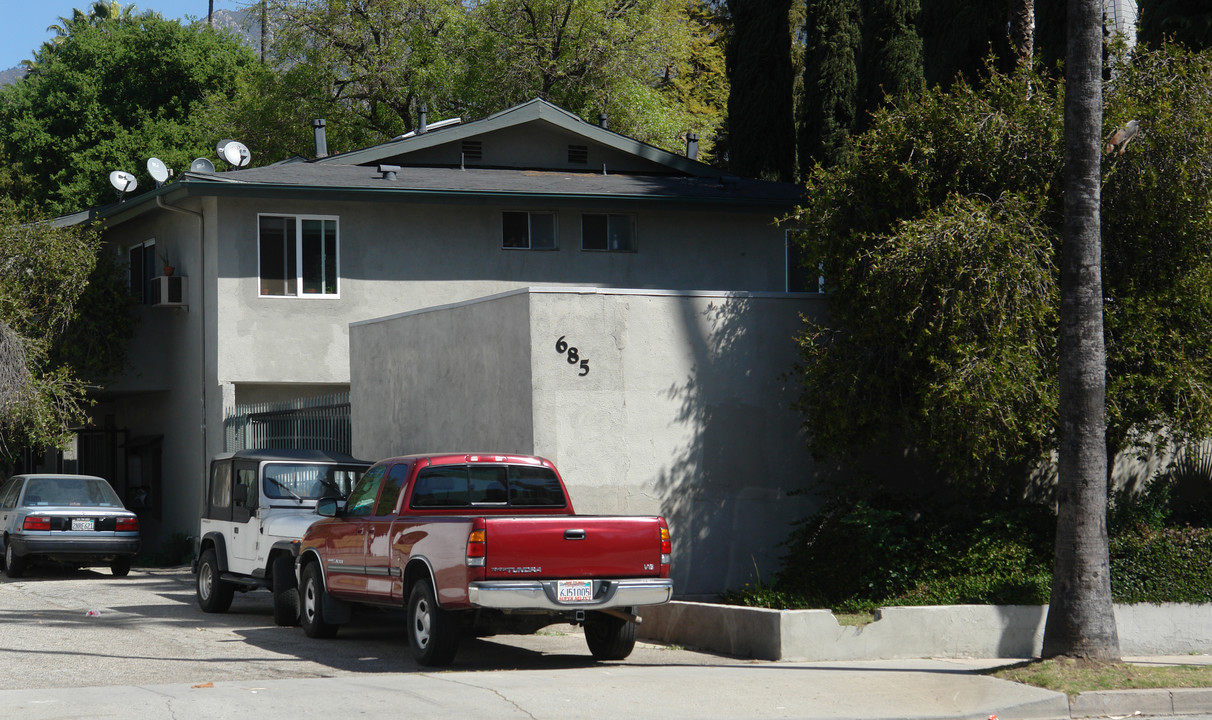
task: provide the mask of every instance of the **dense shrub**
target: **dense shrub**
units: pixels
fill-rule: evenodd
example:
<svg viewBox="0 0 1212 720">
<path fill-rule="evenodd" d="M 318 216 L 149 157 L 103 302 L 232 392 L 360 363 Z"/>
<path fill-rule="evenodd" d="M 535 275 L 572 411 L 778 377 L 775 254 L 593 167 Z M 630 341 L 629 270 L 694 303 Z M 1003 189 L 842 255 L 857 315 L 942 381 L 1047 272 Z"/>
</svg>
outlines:
<svg viewBox="0 0 1212 720">
<path fill-rule="evenodd" d="M 1212 602 L 1212 528 L 1167 528 L 1157 529 L 1141 526 L 1129 532 L 1113 538 L 1110 547 L 1113 597 L 1119 603 Z"/>
</svg>

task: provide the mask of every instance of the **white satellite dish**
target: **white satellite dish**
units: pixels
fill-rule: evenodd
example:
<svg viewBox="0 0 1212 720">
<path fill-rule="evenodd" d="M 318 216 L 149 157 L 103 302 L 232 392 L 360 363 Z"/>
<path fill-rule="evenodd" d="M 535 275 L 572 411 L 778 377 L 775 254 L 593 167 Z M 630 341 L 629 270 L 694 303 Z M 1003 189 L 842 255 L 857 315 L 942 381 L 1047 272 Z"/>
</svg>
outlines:
<svg viewBox="0 0 1212 720">
<path fill-rule="evenodd" d="M 230 165 L 237 168 L 248 165 L 251 158 L 250 152 L 246 146 L 237 141 L 230 141 L 223 149 L 221 154 L 224 160 Z"/>
<path fill-rule="evenodd" d="M 109 176 L 109 183 L 118 191 L 120 199 L 126 193 L 134 190 L 137 186 L 137 180 L 134 175 L 123 171 L 112 171 Z"/>
<path fill-rule="evenodd" d="M 191 172 L 200 173 L 215 173 L 215 166 L 209 159 L 202 157 L 198 157 L 191 163 L 190 170 Z"/>
<path fill-rule="evenodd" d="M 147 160 L 147 168 L 150 175 L 156 182 L 158 187 L 162 186 L 169 176 L 168 170 L 164 163 L 158 158 L 152 157 Z"/>
</svg>

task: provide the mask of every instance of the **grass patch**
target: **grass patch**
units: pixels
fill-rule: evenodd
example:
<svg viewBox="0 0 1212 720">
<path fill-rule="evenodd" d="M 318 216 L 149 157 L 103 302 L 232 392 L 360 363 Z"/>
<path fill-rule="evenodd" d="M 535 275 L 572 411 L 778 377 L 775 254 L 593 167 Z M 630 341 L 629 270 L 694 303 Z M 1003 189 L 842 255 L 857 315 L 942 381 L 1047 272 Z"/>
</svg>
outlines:
<svg viewBox="0 0 1212 720">
<path fill-rule="evenodd" d="M 1107 690 L 1174 688 L 1195 688 L 1212 687 L 1212 666 L 1186 665 L 1149 666 L 1124 663 L 1107 664 L 1089 663 L 1068 659 L 1049 659 L 989 670 L 987 674 L 1000 679 L 1013 681 L 1075 696 L 1081 692 Z"/>
</svg>

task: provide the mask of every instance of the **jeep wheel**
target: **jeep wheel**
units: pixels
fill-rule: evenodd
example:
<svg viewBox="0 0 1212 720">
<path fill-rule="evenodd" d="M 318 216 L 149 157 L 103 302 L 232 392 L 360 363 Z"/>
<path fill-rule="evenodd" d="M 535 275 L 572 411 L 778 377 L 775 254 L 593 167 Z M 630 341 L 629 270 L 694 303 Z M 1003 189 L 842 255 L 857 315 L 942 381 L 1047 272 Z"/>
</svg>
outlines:
<svg viewBox="0 0 1212 720">
<path fill-rule="evenodd" d="M 325 621 L 323 616 L 326 597 L 321 570 L 317 562 L 309 562 L 302 572 L 302 585 L 299 589 L 300 610 L 299 619 L 307 636 L 313 638 L 330 638 L 335 636 L 339 626 Z"/>
<path fill-rule="evenodd" d="M 422 666 L 443 666 L 451 663 L 457 652 L 459 637 L 454 615 L 438 606 L 431 582 L 426 578 L 418 581 L 413 585 L 409 598 L 407 609 L 408 641 L 414 658 Z"/>
<path fill-rule="evenodd" d="M 229 609 L 232 603 L 235 589 L 233 585 L 220 579 L 220 572 L 214 549 L 210 547 L 202 553 L 199 563 L 196 581 L 196 593 L 199 606 L 206 613 L 224 613 Z"/>
<path fill-rule="evenodd" d="M 621 660 L 630 655 L 635 645 L 637 633 L 637 624 L 623 619 L 601 613 L 591 613 L 584 623 L 584 633 L 589 649 L 596 660 Z"/>
<path fill-rule="evenodd" d="M 293 557 L 285 556 L 278 556 L 272 563 L 273 618 L 276 624 L 282 626 L 294 626 L 299 624 L 300 602 L 297 580 L 295 576 Z"/>
</svg>

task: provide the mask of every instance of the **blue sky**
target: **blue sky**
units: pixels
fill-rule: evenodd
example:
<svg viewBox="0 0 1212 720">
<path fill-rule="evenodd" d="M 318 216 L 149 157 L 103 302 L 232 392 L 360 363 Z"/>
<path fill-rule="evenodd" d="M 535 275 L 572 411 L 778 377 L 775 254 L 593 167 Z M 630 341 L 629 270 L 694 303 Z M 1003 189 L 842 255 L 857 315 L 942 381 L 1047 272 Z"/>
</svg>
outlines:
<svg viewBox="0 0 1212 720">
<path fill-rule="evenodd" d="M 37 48 L 53 34 L 46 31 L 49 25 L 59 24 L 59 17 L 71 17 L 73 9 L 77 8 L 87 11 L 93 0 L 0 0 L 0 70 L 17 66 L 23 59 L 29 59 Z M 123 5 L 134 4 L 137 12 L 153 10 L 167 18 L 184 19 L 188 16 L 193 16 L 204 20 L 208 10 L 208 0 L 119 0 Z M 214 10 L 235 10 L 248 4 L 248 0 L 214 0 Z"/>
</svg>

